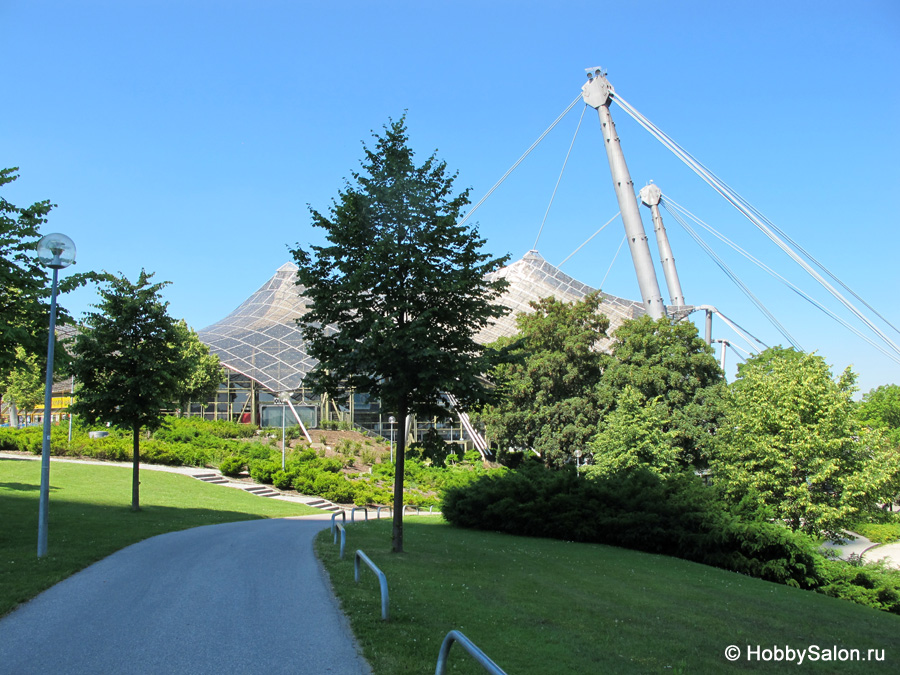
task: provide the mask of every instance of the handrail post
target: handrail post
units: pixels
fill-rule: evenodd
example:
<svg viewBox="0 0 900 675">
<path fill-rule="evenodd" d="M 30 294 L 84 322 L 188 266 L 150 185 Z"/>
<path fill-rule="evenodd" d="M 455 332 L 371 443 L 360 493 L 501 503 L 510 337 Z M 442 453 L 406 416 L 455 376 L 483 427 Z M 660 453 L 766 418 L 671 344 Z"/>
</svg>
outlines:
<svg viewBox="0 0 900 675">
<path fill-rule="evenodd" d="M 346 541 L 346 531 L 344 527 L 340 524 L 336 524 L 336 530 L 340 530 L 340 551 L 339 558 L 342 559 L 344 558 L 344 554 Z M 337 539 L 338 537 L 337 532 L 335 530 L 333 543 L 337 544 Z"/>
<path fill-rule="evenodd" d="M 339 513 L 342 517 L 342 522 L 346 525 L 346 511 L 342 509 L 339 511 L 333 513 L 331 520 L 331 531 L 333 535 L 335 531 L 335 519 Z"/>
<path fill-rule="evenodd" d="M 376 518 L 380 520 L 380 514 L 382 510 L 382 509 L 386 509 L 392 513 L 392 507 L 388 506 L 378 506 L 376 510 Z"/>
<path fill-rule="evenodd" d="M 368 521 L 368 512 L 367 507 L 354 507 L 351 511 L 351 523 L 355 522 L 355 512 L 358 510 L 362 510 L 365 515 L 365 520 Z"/>
<path fill-rule="evenodd" d="M 458 642 L 490 675 L 507 675 L 504 671 L 467 637 L 459 631 L 452 630 L 445 637 L 441 645 L 436 666 L 435 675 L 445 675 L 446 669 L 446 664 L 449 654 L 450 648 L 454 642 Z"/>
<path fill-rule="evenodd" d="M 373 563 L 363 551 L 357 549 L 354 559 L 354 579 L 358 584 L 360 577 L 360 573 L 359 562 L 361 558 L 371 570 L 375 573 L 379 580 L 381 594 L 382 618 L 385 622 L 389 620 L 389 599 L 386 575 Z"/>
</svg>

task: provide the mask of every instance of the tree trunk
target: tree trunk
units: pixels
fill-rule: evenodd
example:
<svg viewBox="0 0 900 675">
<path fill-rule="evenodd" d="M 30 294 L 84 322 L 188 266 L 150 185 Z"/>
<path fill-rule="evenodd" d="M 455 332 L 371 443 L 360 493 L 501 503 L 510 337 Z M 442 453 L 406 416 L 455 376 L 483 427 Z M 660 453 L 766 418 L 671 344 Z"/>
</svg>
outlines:
<svg viewBox="0 0 900 675">
<path fill-rule="evenodd" d="M 132 498 L 131 511 L 140 511 L 139 498 L 139 465 L 140 461 L 139 440 L 140 425 L 133 425 L 133 465 L 132 488 Z"/>
<path fill-rule="evenodd" d="M 398 435 L 396 448 L 394 470 L 395 475 L 392 540 L 392 552 L 397 553 L 403 553 L 403 513 L 404 509 L 403 494 L 405 463 L 406 429 L 406 419 L 408 415 L 408 405 L 404 397 L 398 407 L 397 413 L 402 432 Z"/>
</svg>

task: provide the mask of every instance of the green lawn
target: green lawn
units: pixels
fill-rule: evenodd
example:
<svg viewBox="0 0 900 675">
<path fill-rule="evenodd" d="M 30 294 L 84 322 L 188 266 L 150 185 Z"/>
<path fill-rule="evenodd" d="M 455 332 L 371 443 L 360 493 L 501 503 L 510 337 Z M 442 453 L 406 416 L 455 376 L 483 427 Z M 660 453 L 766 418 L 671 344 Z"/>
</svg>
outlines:
<svg viewBox="0 0 900 675">
<path fill-rule="evenodd" d="M 131 468 L 52 462 L 50 473 L 50 500 L 47 555 L 39 560 L 36 556 L 40 478 L 40 462 L 2 459 L 0 466 L 0 616 L 58 581 L 124 547 L 154 535 L 204 525 L 259 518 L 305 515 L 322 512 L 302 505 L 257 497 L 239 490 L 210 485 L 184 475 L 147 470 L 141 470 L 141 512 L 131 512 Z"/>
<path fill-rule="evenodd" d="M 316 547 L 365 653 L 377 675 L 433 672 L 441 641 L 450 629 L 461 630 L 511 675 L 562 673 L 711 673 L 758 670 L 849 673 L 896 672 L 900 666 L 900 617 L 850 603 L 677 559 L 609 547 L 457 529 L 437 519 L 422 516 L 405 520 L 405 554 L 390 554 L 390 523 L 385 520 L 350 525 L 347 529 L 347 554 L 342 562 L 327 530 L 318 536 Z M 884 662 L 804 662 L 802 666 L 746 660 L 747 645 L 768 648 L 858 648 L 866 658 L 868 648 L 884 650 Z M 380 621 L 380 598 L 376 576 L 363 566 L 361 584 L 353 582 L 353 553 L 362 548 L 388 576 L 391 622 Z M 451 649 L 449 673 L 483 673 L 458 645 Z M 729 644 L 742 649 L 741 659 L 731 664 L 723 655 Z"/>
</svg>

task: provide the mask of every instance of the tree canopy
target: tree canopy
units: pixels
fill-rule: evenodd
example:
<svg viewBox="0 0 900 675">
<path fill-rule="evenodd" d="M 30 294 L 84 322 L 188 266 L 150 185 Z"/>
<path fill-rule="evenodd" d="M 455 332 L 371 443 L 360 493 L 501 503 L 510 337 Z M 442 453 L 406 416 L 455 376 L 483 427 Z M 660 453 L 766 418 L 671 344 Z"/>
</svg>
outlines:
<svg viewBox="0 0 900 675">
<path fill-rule="evenodd" d="M 224 377 L 224 373 L 218 356 L 210 353 L 208 346 L 201 342 L 197 334 L 183 319 L 176 321 L 177 340 L 183 358 L 188 362 L 186 377 L 178 384 L 178 396 L 177 401 L 183 413 L 190 401 L 199 401 L 204 402 L 213 398 Z"/>
<path fill-rule="evenodd" d="M 895 445 L 900 445 L 900 385 L 892 384 L 880 386 L 863 395 L 859 408 L 859 416 L 862 423 L 872 427 L 884 430 Z"/>
<path fill-rule="evenodd" d="M 383 135 L 374 134 L 374 147 L 364 146 L 365 159 L 325 214 L 311 209 L 313 225 L 324 230 L 329 244 L 310 247 L 311 253 L 297 245 L 291 252 L 298 266 L 297 281 L 309 302 L 310 311 L 299 320 L 311 355 L 319 361 L 308 378 L 316 390 L 337 393 L 351 387 L 381 399 L 383 408 L 396 414 L 401 427 L 408 414 L 447 415 L 439 403 L 440 392 L 453 393 L 464 405 L 480 399 L 485 391 L 477 376 L 488 368 L 484 349 L 472 339 L 476 332 L 505 311 L 494 302 L 505 284 L 485 277 L 507 260 L 482 253 L 483 241 L 476 228 L 457 224 L 468 201 L 468 190 L 453 195 L 454 175 L 448 174 L 446 164 L 431 156 L 417 167 L 410 147 L 404 118 L 386 125 Z M 395 474 L 393 550 L 402 551 L 402 495 L 405 435 L 400 433 Z"/>
<path fill-rule="evenodd" d="M 674 322 L 665 317 L 657 320 L 645 316 L 623 322 L 615 332 L 609 363 L 603 374 L 600 392 L 601 407 L 607 415 L 616 410 L 622 401 L 633 401 L 622 393 L 629 387 L 657 411 L 656 416 L 682 467 L 704 468 L 715 441 L 715 434 L 722 415 L 721 403 L 724 383 L 724 376 L 709 346 L 699 336 L 696 326 L 688 321 Z"/>
<path fill-rule="evenodd" d="M 502 459 L 509 449 L 536 451 L 548 465 L 559 466 L 570 461 L 575 450 L 583 450 L 595 433 L 600 414 L 598 387 L 608 356 L 597 348 L 609 325 L 609 319 L 600 312 L 601 296 L 598 291 L 575 303 L 565 303 L 550 297 L 531 303 L 534 312 L 519 314 L 516 318 L 519 334 L 514 338 L 503 338 L 494 346 L 505 351 L 505 359 L 490 371 L 489 377 L 496 386 L 496 401 L 482 409 L 478 419 L 485 425 L 487 437 L 495 444 Z"/>
<path fill-rule="evenodd" d="M 167 283 L 151 283 L 151 275 L 142 270 L 136 284 L 122 276 L 109 278 L 100 290 L 100 301 L 86 318 L 86 328 L 77 335 L 72 349 L 74 358 L 71 366 L 78 386 L 72 410 L 89 424 L 104 423 L 132 432 L 133 450 L 132 510 L 139 510 L 139 433 L 142 428 L 153 430 L 160 427 L 164 419 L 163 410 L 180 399 L 182 386 L 190 375 L 191 361 L 183 351 L 185 333 L 167 311 L 168 303 L 161 298 L 160 291 Z"/>
<path fill-rule="evenodd" d="M 852 398 L 856 376 L 848 369 L 835 380 L 823 357 L 778 347 L 769 349 L 738 367 L 738 377 L 727 390 L 727 416 L 720 429 L 721 442 L 717 446 L 717 456 L 713 462 L 714 480 L 731 502 L 783 520 L 792 528 L 812 534 L 836 536 L 861 512 L 895 495 L 898 469 L 898 453 L 885 444 L 883 436 L 869 431 L 858 423 Z"/>
<path fill-rule="evenodd" d="M 49 326 L 50 280 L 48 272 L 37 260 L 35 250 L 42 236 L 39 228 L 47 222 L 47 216 L 55 205 L 48 200 L 37 202 L 27 207 L 17 207 L 0 195 L 0 380 L 14 367 L 24 363 L 17 355 L 46 355 Z M 99 277 L 94 273 L 71 274 L 59 281 L 59 294 L 64 293 Z M 0 188 L 18 179 L 18 167 L 0 169 Z M 71 323 L 71 318 L 63 306 L 57 305 L 58 324 Z M 63 356 L 63 349 L 56 349 Z"/>
</svg>

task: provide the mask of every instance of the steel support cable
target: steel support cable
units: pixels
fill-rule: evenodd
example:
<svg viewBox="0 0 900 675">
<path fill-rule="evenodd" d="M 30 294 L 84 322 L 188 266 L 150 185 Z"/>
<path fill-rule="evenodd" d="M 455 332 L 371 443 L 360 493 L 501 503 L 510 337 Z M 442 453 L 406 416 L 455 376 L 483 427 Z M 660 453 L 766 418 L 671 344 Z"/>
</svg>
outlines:
<svg viewBox="0 0 900 675">
<path fill-rule="evenodd" d="M 687 223 L 676 210 L 668 211 L 691 237 L 707 254 L 726 275 L 763 314 L 791 345 L 799 351 L 804 351 L 797 342 L 764 304 L 713 250 L 699 236 Z"/>
<path fill-rule="evenodd" d="M 767 223 L 768 219 L 759 217 L 759 212 L 734 190 L 679 145 L 623 99 L 616 94 L 613 99 L 643 127 L 662 143 L 745 216 L 774 243 L 830 293 L 837 300 L 891 348 L 896 354 L 900 356 L 900 347 L 891 340 L 886 334 L 839 292 L 777 235 L 773 228 Z M 844 283 L 837 281 L 842 287 L 847 288 Z M 864 303 L 867 307 L 871 308 L 868 303 Z M 829 276 L 834 276 L 828 271 Z M 875 312 L 882 319 L 881 315 Z"/>
<path fill-rule="evenodd" d="M 896 332 L 900 333 L 900 328 L 897 327 L 864 299 L 846 284 L 800 244 L 754 207 L 748 204 L 755 214 L 765 222 L 775 231 L 784 238 L 804 255 L 833 280 L 868 309 L 888 326 Z"/>
<path fill-rule="evenodd" d="M 608 268 L 606 273 L 603 278 L 600 285 L 601 291 L 608 276 L 611 271 L 616 260 L 624 244 L 627 240 L 627 235 L 628 234 L 624 235 L 614 256 Z"/>
<path fill-rule="evenodd" d="M 621 212 L 618 212 L 611 218 L 593 234 L 584 242 L 579 246 L 562 261 L 556 266 L 559 268 L 594 238 L 604 229 L 609 225 L 619 216 Z"/>
<path fill-rule="evenodd" d="M 462 219 L 458 224 L 461 225 L 465 223 L 483 203 L 505 180 L 548 134 L 582 98 L 580 93 L 556 119 L 506 172 L 497 182 Z"/>
<path fill-rule="evenodd" d="M 675 217 L 672 207 L 676 209 L 683 215 L 689 218 L 736 251 L 778 280 L 803 299 L 889 358 L 894 361 L 900 363 L 899 359 L 857 328 L 842 318 L 764 263 L 722 234 L 666 195 L 664 195 L 664 199 L 661 203 L 666 210 Z"/>
<path fill-rule="evenodd" d="M 712 310 L 723 322 L 731 328 L 751 346 L 751 350 L 756 348 L 752 346 L 754 341 L 759 344 L 766 350 L 769 346 L 761 340 L 744 328 L 721 313 L 721 311 L 713 307 Z"/>
<path fill-rule="evenodd" d="M 573 138 L 566 155 L 563 165 L 556 183 L 546 210 L 537 236 L 532 250 L 537 250 L 538 241 L 540 237 L 556 194 L 564 172 L 573 147 L 581 126 L 587 105 L 585 105 L 582 110 Z"/>
</svg>

